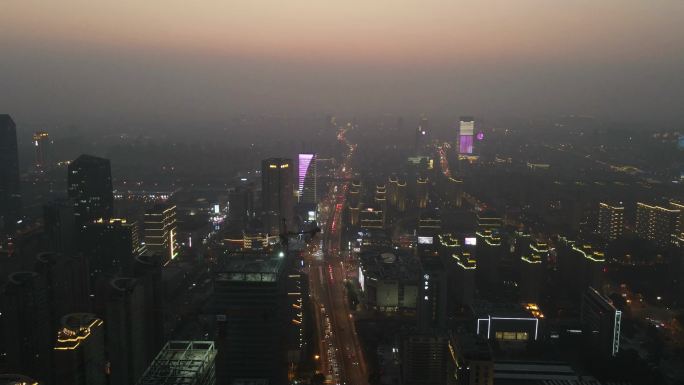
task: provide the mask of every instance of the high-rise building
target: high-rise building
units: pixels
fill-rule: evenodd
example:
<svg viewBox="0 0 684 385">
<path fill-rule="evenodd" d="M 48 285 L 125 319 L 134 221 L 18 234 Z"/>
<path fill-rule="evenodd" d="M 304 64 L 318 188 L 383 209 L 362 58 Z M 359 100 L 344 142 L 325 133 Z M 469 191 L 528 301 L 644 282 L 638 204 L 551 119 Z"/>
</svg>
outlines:
<svg viewBox="0 0 684 385">
<path fill-rule="evenodd" d="M 536 239 L 531 241 L 521 256 L 520 279 L 520 297 L 523 302 L 537 303 L 541 298 L 541 293 L 544 271 L 544 262 L 548 257 L 549 251 L 548 244 L 540 240 Z"/>
<path fill-rule="evenodd" d="M 560 237 L 556 247 L 558 262 L 558 268 L 565 287 L 573 299 L 579 300 L 588 287 L 603 288 L 603 271 L 605 264 L 605 255 L 590 244 L 584 244 L 580 245 L 566 238 Z"/>
<path fill-rule="evenodd" d="M 75 237 L 74 236 L 76 228 L 74 221 L 74 208 L 73 203 L 69 200 L 57 200 L 48 203 L 43 206 L 43 213 L 44 229 L 48 242 L 50 250 L 58 252 L 69 252 L 73 251 Z"/>
<path fill-rule="evenodd" d="M 291 227 L 293 219 L 294 203 L 294 190 L 293 186 L 294 178 L 293 164 L 291 159 L 281 158 L 270 158 L 262 161 L 262 168 L 261 172 L 262 184 L 262 201 L 263 220 L 266 231 L 271 234 L 280 234 L 283 230 L 282 225 L 284 219 L 286 226 Z"/>
<path fill-rule="evenodd" d="M 40 275 L 34 272 L 23 271 L 10 274 L 7 281 L 0 294 L 0 310 L 2 326 L 0 344 L 2 349 L 0 353 L 5 358 L 6 372 L 11 373 L 22 373 L 30 376 L 42 382 L 49 382 L 52 377 L 52 349 L 54 342 L 54 336 L 50 318 L 47 291 L 45 284 Z"/>
<path fill-rule="evenodd" d="M 417 128 L 416 132 L 415 143 L 415 148 L 416 152 L 420 153 L 429 141 L 430 133 L 429 120 L 425 115 L 421 115 Z"/>
<path fill-rule="evenodd" d="M 422 209 L 427 207 L 429 197 L 428 196 L 429 192 L 428 177 L 417 177 L 416 194 L 416 199 L 417 207 Z"/>
<path fill-rule="evenodd" d="M 597 231 L 602 238 L 607 241 L 611 241 L 621 237 L 623 233 L 624 225 L 624 207 L 601 202 L 599 205 L 599 211 Z"/>
<path fill-rule="evenodd" d="M 288 318 L 286 291 L 285 263 L 284 258 L 258 253 L 245 253 L 219 257 L 215 268 L 214 285 L 210 308 L 216 315 L 218 334 L 216 338 L 217 354 L 217 383 L 224 384 L 259 382 L 275 385 L 283 385 L 287 383 L 287 348 L 285 342 L 294 321 Z"/>
<path fill-rule="evenodd" d="M 169 341 L 160 351 L 146 370 L 136 385 L 179 385 L 183 384 L 194 385 L 215 385 L 215 361 L 217 352 L 212 341 Z"/>
<path fill-rule="evenodd" d="M 407 188 L 407 184 L 406 180 L 399 179 L 397 183 L 397 204 L 396 204 L 398 212 L 403 212 L 406 210 Z"/>
<path fill-rule="evenodd" d="M 35 153 L 34 161 L 34 165 L 35 169 L 39 171 L 43 170 L 49 166 L 51 160 L 50 157 L 50 149 L 49 147 L 51 143 L 48 132 L 44 131 L 38 131 L 33 134 L 33 141 Z"/>
<path fill-rule="evenodd" d="M 447 366 L 448 342 L 446 337 L 434 334 L 426 334 L 424 335 L 412 335 L 404 338 L 402 353 L 402 361 L 403 365 L 402 375 L 403 379 L 402 383 L 408 385 L 442 385 L 446 384 L 447 376 Z"/>
<path fill-rule="evenodd" d="M 679 226 L 681 210 L 677 209 L 669 208 L 637 202 L 637 206 L 635 230 L 636 234 L 641 238 L 651 240 L 657 245 L 663 247 L 669 245 L 672 241 L 672 236 L 679 233 L 681 231 Z"/>
<path fill-rule="evenodd" d="M 679 215 L 679 226 L 678 230 L 680 234 L 679 233 L 679 238 L 684 237 L 684 204 L 683 202 L 675 201 L 670 201 L 669 204 L 669 208 L 674 210 L 678 210 L 680 212 Z"/>
<path fill-rule="evenodd" d="M 614 356 L 618 353 L 620 344 L 620 335 L 622 312 L 616 309 L 611 300 L 603 296 L 593 287 L 588 287 L 583 297 L 582 304 L 581 319 L 586 332 L 592 342 L 592 348 L 598 348 L 603 355 L 610 356 Z"/>
<path fill-rule="evenodd" d="M 134 257 L 138 251 L 140 246 L 137 223 L 129 222 L 125 219 L 112 218 L 108 219 L 101 219 L 82 225 L 79 232 L 79 240 L 77 249 L 90 258 L 89 265 L 93 279 L 100 275 L 111 277 L 129 272 Z M 94 281 L 90 282 L 94 286 Z"/>
<path fill-rule="evenodd" d="M 306 204 L 317 204 L 318 197 L 317 194 L 317 167 L 316 154 L 299 154 L 298 159 L 298 188 L 299 202 Z"/>
<path fill-rule="evenodd" d="M 237 224 L 244 228 L 250 220 L 254 218 L 254 190 L 252 185 L 240 185 L 229 191 L 229 203 L 228 220 L 232 223 Z"/>
<path fill-rule="evenodd" d="M 418 328 L 422 331 L 443 331 L 446 327 L 447 318 L 448 294 L 448 281 L 447 272 L 443 263 L 439 256 L 421 256 L 420 259 L 422 270 L 422 282 L 419 287 L 418 306 Z"/>
<path fill-rule="evenodd" d="M 459 124 L 459 154 L 473 154 L 474 136 L 474 129 L 475 123 L 473 117 L 460 117 Z"/>
<path fill-rule="evenodd" d="M 475 291 L 475 278 L 477 267 L 477 261 L 471 256 L 470 251 L 460 248 L 452 254 L 449 266 L 454 278 L 449 281 L 451 285 L 450 292 L 452 293 L 456 303 L 463 307 L 469 306 L 473 303 Z"/>
<path fill-rule="evenodd" d="M 88 155 L 82 155 L 69 164 L 67 180 L 68 184 L 68 196 L 73 201 L 75 218 L 77 225 L 87 223 L 100 218 L 108 219 L 113 216 L 113 192 L 110 161 L 106 159 Z"/>
<path fill-rule="evenodd" d="M 144 250 L 161 256 L 164 263 L 176 257 L 179 253 L 177 235 L 176 210 L 176 206 L 167 204 L 158 204 L 145 212 L 144 219 Z"/>
<path fill-rule="evenodd" d="M 103 321 L 92 314 L 86 313 L 73 313 L 62 316 L 61 325 L 57 333 L 57 339 L 54 347 L 55 367 L 55 384 L 94 385 L 107 385 L 104 331 Z"/>
<path fill-rule="evenodd" d="M 74 255 L 45 252 L 37 255 L 34 271 L 38 273 L 41 279 L 46 286 L 47 306 L 51 322 L 51 328 L 55 329 L 59 327 L 63 315 L 71 313 L 88 311 L 89 307 L 88 293 L 89 295 L 88 262 L 87 256 L 81 255 Z"/>
<path fill-rule="evenodd" d="M 12 232 L 16 227 L 18 222 L 21 218 L 21 201 L 18 157 L 17 144 L 16 125 L 10 116 L 5 114 L 0 114 L 0 233 L 5 232 Z"/>
<path fill-rule="evenodd" d="M 116 278 L 110 281 L 105 313 L 107 341 L 107 349 L 111 374 L 109 379 L 111 385 L 126 385 L 135 384 L 141 377 L 149 363 L 147 359 L 150 355 L 150 347 L 145 344 L 147 333 L 152 332 L 147 328 L 148 323 L 145 318 L 146 308 L 153 305 L 145 302 L 144 288 L 135 278 Z M 160 328 L 163 325 L 155 325 Z"/>
</svg>

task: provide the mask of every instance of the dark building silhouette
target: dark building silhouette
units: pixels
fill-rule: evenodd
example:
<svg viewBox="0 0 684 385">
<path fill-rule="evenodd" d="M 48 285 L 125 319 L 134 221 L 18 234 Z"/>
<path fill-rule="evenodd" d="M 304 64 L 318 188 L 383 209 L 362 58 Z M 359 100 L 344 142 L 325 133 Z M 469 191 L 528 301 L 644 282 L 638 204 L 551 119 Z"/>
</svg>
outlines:
<svg viewBox="0 0 684 385">
<path fill-rule="evenodd" d="M 2 334 L 0 345 L 5 362 L 4 372 L 11 373 L 20 373 L 31 376 L 42 383 L 52 384 L 52 349 L 54 342 L 54 330 L 51 324 L 47 289 L 39 274 L 27 271 L 23 271 L 10 274 L 7 282 L 0 293 L 0 318 Z"/>
<path fill-rule="evenodd" d="M 113 193 L 110 160 L 89 155 L 82 155 L 69 164 L 67 180 L 68 184 L 68 196 L 73 201 L 76 224 L 78 225 L 102 218 L 108 219 L 112 217 L 113 213 Z"/>
<path fill-rule="evenodd" d="M 588 337 L 590 346 L 594 349 L 598 349 L 603 356 L 614 356 L 618 353 L 620 344 L 620 336 L 622 312 L 616 309 L 611 300 L 603 296 L 593 287 L 588 287 L 584 295 L 582 301 L 582 305 L 581 318 L 585 333 Z"/>
<path fill-rule="evenodd" d="M 229 206 L 228 219 L 231 223 L 245 227 L 253 217 L 254 219 L 254 189 L 252 185 L 247 185 L 245 186 L 239 185 L 229 192 Z"/>
<path fill-rule="evenodd" d="M 89 294 L 88 263 L 87 258 L 81 255 L 75 256 L 49 252 L 39 253 L 36 259 L 35 270 L 40 276 L 46 287 L 47 304 L 51 322 L 51 327 L 56 330 L 60 325 L 61 319 L 65 314 L 88 311 L 89 307 L 88 294 Z"/>
<path fill-rule="evenodd" d="M 141 377 L 150 362 L 146 358 L 150 356 L 146 342 L 148 332 L 145 318 L 147 305 L 144 287 L 136 278 L 116 278 L 110 281 L 105 313 L 107 341 L 107 349 L 110 367 L 110 385 L 124 385 L 135 384 Z"/>
<path fill-rule="evenodd" d="M 279 234 L 281 230 L 283 218 L 289 228 L 292 224 L 294 209 L 294 169 L 292 160 L 284 158 L 270 158 L 262 161 L 262 201 L 263 221 L 267 232 L 271 234 Z"/>
<path fill-rule="evenodd" d="M 75 233 L 74 210 L 73 204 L 69 199 L 52 201 L 43 206 L 43 211 L 44 231 L 46 235 L 49 249 L 58 252 L 69 252 L 74 250 L 74 235 Z"/>
<path fill-rule="evenodd" d="M 214 290 L 211 301 L 211 310 L 216 314 L 217 328 L 216 346 L 218 351 L 216 359 L 217 384 L 231 384 L 240 380 L 268 383 L 274 385 L 282 385 L 287 383 L 287 339 L 293 322 L 286 317 L 289 313 L 285 307 L 289 305 L 286 293 L 286 282 L 284 258 L 258 253 L 246 253 L 219 258 L 214 277 Z"/>
<path fill-rule="evenodd" d="M 0 233 L 4 232 L 13 232 L 17 225 L 17 221 L 21 219 L 21 202 L 19 170 L 17 144 L 16 125 L 10 116 L 5 114 L 0 114 L 0 227 Z"/>
</svg>

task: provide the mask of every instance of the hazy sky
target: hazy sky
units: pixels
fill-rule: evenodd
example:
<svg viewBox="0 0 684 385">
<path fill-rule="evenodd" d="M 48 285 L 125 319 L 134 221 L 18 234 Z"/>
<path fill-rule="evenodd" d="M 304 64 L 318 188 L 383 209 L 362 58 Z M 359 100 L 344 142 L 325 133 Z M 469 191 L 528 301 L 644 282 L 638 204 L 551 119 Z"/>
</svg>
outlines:
<svg viewBox="0 0 684 385">
<path fill-rule="evenodd" d="M 237 113 L 328 112 L 342 114 L 390 113 L 408 116 L 422 112 L 439 115 L 471 114 L 488 116 L 517 115 L 589 114 L 611 118 L 646 118 L 653 116 L 684 121 L 684 0 L 317 0 L 236 0 L 130 0 L 108 1 L 78 0 L 0 0 L 0 111 L 14 114 L 18 120 L 71 122 L 119 119 L 149 121 L 223 119 Z"/>
</svg>

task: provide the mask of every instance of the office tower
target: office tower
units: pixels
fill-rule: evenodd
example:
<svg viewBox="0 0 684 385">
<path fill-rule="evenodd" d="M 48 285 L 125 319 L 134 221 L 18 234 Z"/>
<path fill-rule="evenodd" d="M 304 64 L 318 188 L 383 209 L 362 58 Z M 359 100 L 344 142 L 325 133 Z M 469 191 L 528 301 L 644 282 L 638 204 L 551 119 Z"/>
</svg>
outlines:
<svg viewBox="0 0 684 385">
<path fill-rule="evenodd" d="M 0 233 L 4 232 L 9 233 L 13 232 L 17 228 L 17 223 L 21 218 L 21 199 L 20 190 L 19 167 L 17 146 L 16 125 L 10 116 L 5 114 L 0 114 L 0 227 Z"/>
<path fill-rule="evenodd" d="M 194 385 L 215 385 L 215 361 L 217 352 L 212 341 L 169 341 L 159 352 L 136 385 L 179 385 L 183 384 Z"/>
<path fill-rule="evenodd" d="M 287 303 L 284 272 L 284 259 L 265 254 L 253 253 L 246 253 L 220 257 L 215 268 L 214 285 L 210 308 L 216 314 L 218 334 L 216 338 L 217 355 L 216 360 L 217 384 L 231 384 L 238 380 L 269 383 L 275 385 L 283 385 L 287 383 L 287 353 L 285 343 L 292 321 L 287 318 L 288 313 L 285 308 Z"/>
<path fill-rule="evenodd" d="M 36 259 L 35 270 L 46 287 L 47 307 L 51 322 L 51 326 L 54 330 L 60 326 L 61 317 L 65 314 L 85 311 L 89 309 L 89 274 L 87 257 L 82 255 L 69 255 L 47 252 L 38 254 Z"/>
<path fill-rule="evenodd" d="M 10 274 L 8 280 L 0 293 L 0 313 L 2 313 L 2 337 L 0 341 L 0 346 L 4 349 L 0 354 L 4 354 L 7 373 L 22 373 L 30 376 L 40 381 L 49 383 L 52 377 L 52 349 L 54 342 L 54 336 L 50 318 L 47 289 L 39 274 L 33 272 L 23 271 Z"/>
<path fill-rule="evenodd" d="M 524 302 L 538 303 L 541 298 L 541 292 L 544 274 L 544 262 L 548 257 L 549 252 L 548 245 L 544 242 L 540 240 L 532 240 L 526 247 L 521 257 L 520 278 L 520 299 Z"/>
<path fill-rule="evenodd" d="M 398 189 L 397 185 L 398 181 L 398 177 L 395 175 L 391 175 L 388 179 L 387 189 L 388 199 L 391 206 L 396 206 L 397 202 L 397 195 Z"/>
<path fill-rule="evenodd" d="M 476 232 L 475 242 L 476 244 L 476 251 L 475 255 L 477 262 L 477 287 L 482 292 L 490 292 L 498 287 L 500 278 L 499 271 L 500 264 L 506 252 L 498 232 L 489 230 L 485 230 Z M 466 240 L 473 238 L 466 238 Z"/>
<path fill-rule="evenodd" d="M 35 153 L 34 162 L 34 166 L 36 170 L 40 171 L 45 169 L 49 167 L 50 157 L 50 151 L 49 147 L 51 143 L 48 132 L 42 131 L 38 131 L 33 134 L 33 141 Z"/>
<path fill-rule="evenodd" d="M 262 168 L 261 172 L 262 184 L 262 210 L 264 214 L 263 220 L 266 231 L 271 234 L 279 234 L 284 230 L 282 227 L 284 221 L 288 228 L 292 226 L 294 203 L 294 191 L 293 184 L 294 180 L 292 160 L 284 158 L 270 158 L 262 161 Z"/>
<path fill-rule="evenodd" d="M 416 152 L 421 152 L 424 148 L 429 142 L 430 132 L 429 121 L 425 115 L 421 115 L 417 128 L 415 136 L 415 148 Z"/>
<path fill-rule="evenodd" d="M 135 278 L 114 278 L 109 283 L 109 291 L 105 311 L 105 325 L 107 337 L 107 349 L 110 365 L 110 385 L 128 385 L 136 383 L 140 378 L 149 363 L 146 359 L 149 355 L 149 348 L 145 343 L 147 333 L 152 332 L 145 327 L 149 324 L 145 321 L 146 307 L 152 305 L 145 303 L 145 295 L 143 286 Z"/>
<path fill-rule="evenodd" d="M 494 362 L 491 349 L 487 341 L 474 337 L 470 334 L 450 334 L 448 346 L 449 347 L 448 380 L 448 385 L 494 385 Z"/>
<path fill-rule="evenodd" d="M 252 185 L 240 185 L 229 191 L 229 201 L 228 220 L 232 223 L 239 225 L 241 227 L 245 227 L 250 220 L 254 218 L 254 190 Z"/>
<path fill-rule="evenodd" d="M 448 200 L 451 206 L 457 208 L 462 207 L 463 193 L 463 180 L 451 177 L 447 177 L 448 189 Z"/>
<path fill-rule="evenodd" d="M 57 334 L 57 338 L 54 348 L 55 370 L 55 384 L 92 385 L 107 385 L 104 331 L 103 321 L 93 314 L 85 313 L 71 313 L 63 316 Z"/>
<path fill-rule="evenodd" d="M 417 207 L 422 209 L 427 207 L 428 199 L 428 177 L 417 177 L 416 194 L 416 201 Z"/>
<path fill-rule="evenodd" d="M 318 199 L 317 194 L 317 169 L 316 154 L 299 154 L 298 159 L 298 186 L 299 202 L 313 205 L 317 204 Z"/>
<path fill-rule="evenodd" d="M 420 256 L 422 276 L 422 282 L 419 287 L 418 306 L 418 328 L 422 331 L 440 331 L 445 330 L 447 321 L 448 289 L 448 281 L 446 269 L 439 255 Z"/>
<path fill-rule="evenodd" d="M 143 317 L 145 321 L 145 339 L 141 341 L 146 347 L 146 354 L 144 358 L 146 362 L 150 362 L 154 357 L 156 353 L 163 345 L 165 341 L 164 314 L 164 298 L 162 282 L 162 263 L 160 257 L 153 254 L 145 253 L 134 258 L 132 269 L 132 275 L 143 290 L 143 300 L 145 304 Z"/>
<path fill-rule="evenodd" d="M 88 155 L 82 155 L 69 164 L 67 180 L 68 184 L 68 196 L 73 201 L 76 224 L 79 225 L 101 218 L 108 219 L 112 217 L 113 213 L 113 193 L 110 160 Z"/>
<path fill-rule="evenodd" d="M 397 209 L 399 212 L 403 212 L 406 210 L 407 188 L 407 184 L 406 180 L 399 179 L 397 183 Z"/>
<path fill-rule="evenodd" d="M 588 287 L 584 295 L 582 302 L 581 320 L 586 333 L 591 341 L 591 347 L 594 349 L 598 348 L 601 354 L 608 356 L 614 356 L 618 353 L 620 345 L 620 333 L 622 312 L 616 309 L 611 300 L 603 296 L 593 287 Z"/>
<path fill-rule="evenodd" d="M 158 204 L 145 212 L 144 219 L 144 250 L 158 255 L 162 257 L 162 262 L 165 263 L 175 258 L 178 254 L 176 212 L 176 206 L 167 204 Z"/>
<path fill-rule="evenodd" d="M 587 287 L 593 287 L 600 290 L 603 286 L 603 271 L 605 264 L 605 256 L 603 252 L 597 250 L 590 244 L 579 244 L 566 238 L 560 237 L 556 247 L 558 262 L 558 268 L 565 287 L 572 299 L 580 300 Z"/>
<path fill-rule="evenodd" d="M 601 202 L 599 205 L 599 211 L 597 233 L 606 241 L 612 241 L 621 237 L 623 233 L 624 225 L 624 207 Z"/>
<path fill-rule="evenodd" d="M 382 226 L 386 226 L 388 204 L 387 203 L 387 190 L 385 184 L 376 185 L 376 190 L 374 198 L 374 203 L 379 209 L 383 213 L 382 218 L 383 221 Z"/>
<path fill-rule="evenodd" d="M 459 123 L 459 154 L 473 154 L 474 134 L 474 119 L 471 117 L 461 117 Z"/>
<path fill-rule="evenodd" d="M 74 220 L 74 208 L 73 203 L 69 200 L 56 200 L 43 205 L 43 212 L 44 229 L 50 249 L 59 252 L 69 252 L 73 251 L 75 237 L 74 236 L 76 228 Z"/>
<path fill-rule="evenodd" d="M 129 272 L 134 257 L 140 246 L 137 223 L 129 222 L 125 219 L 109 218 L 111 219 L 101 219 L 82 225 L 79 232 L 78 250 L 90 258 L 89 263 L 92 278 L 102 275 L 110 277 Z"/>
<path fill-rule="evenodd" d="M 405 337 L 403 342 L 402 359 L 403 368 L 402 373 L 402 384 L 409 385 L 442 385 L 446 384 L 447 374 L 447 366 L 448 344 L 447 338 L 443 336 L 434 334 L 425 334 L 423 335 L 412 335 Z"/>
<path fill-rule="evenodd" d="M 450 290 L 453 294 L 454 301 L 462 307 L 466 307 L 472 305 L 475 292 L 475 278 L 477 267 L 477 263 L 476 259 L 472 257 L 469 250 L 459 249 L 451 255 L 450 264 L 450 270 L 455 278 L 449 281 L 452 286 Z"/>
<path fill-rule="evenodd" d="M 681 231 L 679 227 L 681 210 L 646 204 L 638 201 L 637 206 L 635 230 L 636 234 L 641 238 L 651 240 L 657 245 L 663 247 L 669 245 L 672 241 L 672 235 L 677 234 Z"/>
<path fill-rule="evenodd" d="M 373 206 L 369 206 L 359 210 L 359 226 L 364 229 L 384 229 L 385 223 L 385 213 L 379 206 L 375 205 Z"/>
</svg>

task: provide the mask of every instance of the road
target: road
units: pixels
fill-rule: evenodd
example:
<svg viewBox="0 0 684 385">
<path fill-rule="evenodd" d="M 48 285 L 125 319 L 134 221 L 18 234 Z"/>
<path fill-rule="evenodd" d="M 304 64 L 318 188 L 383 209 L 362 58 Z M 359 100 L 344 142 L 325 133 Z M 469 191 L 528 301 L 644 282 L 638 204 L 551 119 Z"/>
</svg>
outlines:
<svg viewBox="0 0 684 385">
<path fill-rule="evenodd" d="M 321 354 L 319 370 L 328 376 L 328 383 L 338 384 L 359 385 L 367 384 L 366 364 L 360 342 L 357 335 L 345 285 L 346 275 L 343 258 L 339 255 L 343 213 L 350 175 L 350 162 L 355 146 L 348 143 L 345 136 L 349 126 L 339 128 L 338 139 L 346 145 L 346 150 L 341 163 L 336 172 L 337 183 L 333 184 L 321 203 L 322 242 L 317 257 L 311 258 L 310 265 L 310 292 L 314 301 Z"/>
</svg>

